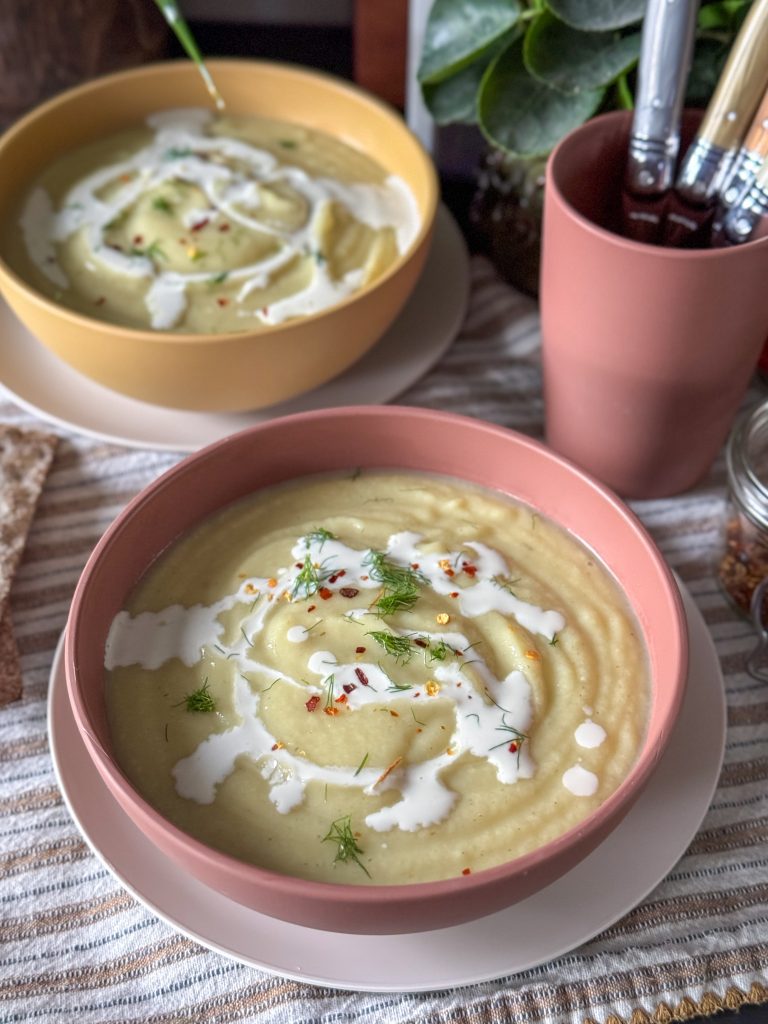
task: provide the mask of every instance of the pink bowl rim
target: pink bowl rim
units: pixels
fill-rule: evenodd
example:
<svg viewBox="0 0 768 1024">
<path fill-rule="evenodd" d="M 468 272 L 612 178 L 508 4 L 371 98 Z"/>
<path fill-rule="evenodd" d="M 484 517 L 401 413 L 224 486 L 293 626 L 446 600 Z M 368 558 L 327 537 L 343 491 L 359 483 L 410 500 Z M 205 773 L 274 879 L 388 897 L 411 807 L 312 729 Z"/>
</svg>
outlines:
<svg viewBox="0 0 768 1024">
<path fill-rule="evenodd" d="M 687 622 L 680 592 L 671 570 L 640 519 L 615 493 L 590 475 L 537 440 L 510 429 L 464 415 L 411 406 L 366 406 L 339 407 L 293 414 L 260 423 L 218 440 L 179 461 L 136 495 L 102 535 L 83 570 L 74 595 L 65 632 L 65 668 L 67 687 L 76 724 L 98 769 L 119 803 L 127 802 L 147 826 L 162 835 L 175 848 L 209 866 L 216 866 L 237 884 L 265 886 L 292 899 L 305 898 L 329 904 L 342 902 L 354 907 L 378 905 L 381 901 L 411 899 L 416 902 L 449 896 L 460 890 L 463 895 L 480 892 L 556 858 L 577 842 L 597 833 L 616 815 L 627 809 L 651 776 L 668 743 L 683 700 L 687 675 Z M 579 824 L 543 846 L 513 860 L 472 874 L 434 881 L 391 885 L 362 885 L 321 882 L 285 875 L 247 863 L 207 845 L 171 823 L 141 796 L 96 737 L 78 687 L 75 651 L 81 630 L 80 610 L 95 564 L 107 555 L 124 522 L 192 465 L 213 458 L 238 437 L 259 437 L 282 429 L 283 423 L 311 423 L 340 416 L 408 418 L 416 423 L 427 420 L 477 431 L 481 435 L 502 437 L 571 473 L 585 486 L 593 490 L 635 536 L 662 581 L 674 617 L 670 628 L 676 641 L 674 687 L 665 717 L 660 721 L 652 743 L 648 737 L 629 774 L 611 795 Z"/>
<path fill-rule="evenodd" d="M 257 331 L 233 331 L 214 333 L 177 332 L 148 328 L 135 328 L 92 317 L 56 303 L 14 271 L 0 253 L 0 282 L 4 277 L 23 293 L 28 302 L 78 327 L 102 328 L 114 336 L 173 345 L 239 341 L 245 338 L 256 340 L 286 333 L 297 326 L 329 317 L 361 300 L 391 281 L 414 259 L 431 238 L 440 197 L 436 171 L 430 156 L 393 106 L 362 87 L 329 72 L 283 61 L 241 57 L 217 57 L 206 60 L 207 67 L 215 72 L 218 67 L 243 67 L 275 69 L 299 80 L 305 80 L 309 89 L 315 81 L 325 82 L 345 94 L 399 123 L 403 134 L 420 154 L 426 176 L 431 180 L 428 202 L 417 233 L 408 247 L 380 277 L 329 308 L 292 321 L 260 327 Z M 7 148 L 39 118 L 58 113 L 64 117 L 71 101 L 122 80 L 129 84 L 133 79 L 153 74 L 199 74 L 190 60 L 178 59 L 151 62 L 135 67 L 104 74 L 64 90 L 35 106 L 0 134 L 0 167 Z M 200 106 L 206 105 L 203 96 Z"/>
</svg>

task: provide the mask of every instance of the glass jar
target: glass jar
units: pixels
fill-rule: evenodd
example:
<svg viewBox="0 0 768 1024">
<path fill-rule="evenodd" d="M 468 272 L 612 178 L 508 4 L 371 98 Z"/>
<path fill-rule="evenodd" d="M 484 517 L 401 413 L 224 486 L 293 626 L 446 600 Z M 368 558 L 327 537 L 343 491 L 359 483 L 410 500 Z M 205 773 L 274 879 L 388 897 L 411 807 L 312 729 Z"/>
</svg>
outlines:
<svg viewBox="0 0 768 1024">
<path fill-rule="evenodd" d="M 724 546 L 717 565 L 718 580 L 728 596 L 740 611 L 751 616 L 760 631 L 768 626 L 768 599 L 765 594 L 768 589 L 768 399 L 749 410 L 738 420 L 729 437 L 726 453 L 729 493 L 729 504 L 726 518 Z"/>
</svg>

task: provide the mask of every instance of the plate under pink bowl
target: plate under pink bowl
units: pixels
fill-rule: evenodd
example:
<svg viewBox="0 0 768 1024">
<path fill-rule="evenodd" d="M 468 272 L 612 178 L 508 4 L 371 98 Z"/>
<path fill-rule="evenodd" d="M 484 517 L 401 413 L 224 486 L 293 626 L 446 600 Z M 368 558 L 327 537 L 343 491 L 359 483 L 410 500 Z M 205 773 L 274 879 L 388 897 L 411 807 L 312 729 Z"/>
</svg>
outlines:
<svg viewBox="0 0 768 1024">
<path fill-rule="evenodd" d="M 77 587 L 67 625 L 65 659 L 68 690 L 77 725 L 99 773 L 125 812 L 170 859 L 210 887 L 267 915 L 326 930 L 371 934 L 403 933 L 450 926 L 497 911 L 546 886 L 576 865 L 620 822 L 649 779 L 666 746 L 682 702 L 687 666 L 687 635 L 680 593 L 658 549 L 633 513 L 611 492 L 539 443 L 509 430 L 461 416 L 415 408 L 364 406 L 308 412 L 260 424 L 190 455 L 140 493 L 107 530 L 87 563 Z M 649 655 L 652 695 L 649 725 L 644 745 L 630 774 L 608 800 L 578 826 L 535 852 L 503 865 L 465 877 L 401 886 L 350 886 L 307 881 L 260 869 L 206 846 L 169 823 L 139 795 L 112 758 L 104 701 L 104 647 L 110 624 L 143 572 L 167 545 L 213 512 L 263 487 L 314 473 L 351 470 L 357 467 L 416 470 L 448 475 L 500 491 L 532 506 L 574 534 L 600 557 L 622 586 L 638 620 Z"/>
</svg>

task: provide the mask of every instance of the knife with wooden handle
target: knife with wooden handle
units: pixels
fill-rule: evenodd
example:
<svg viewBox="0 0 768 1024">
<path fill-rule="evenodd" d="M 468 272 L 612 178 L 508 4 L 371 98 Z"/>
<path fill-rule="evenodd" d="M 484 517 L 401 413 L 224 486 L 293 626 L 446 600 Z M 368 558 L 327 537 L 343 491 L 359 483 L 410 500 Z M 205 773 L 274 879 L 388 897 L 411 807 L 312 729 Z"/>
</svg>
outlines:
<svg viewBox="0 0 768 1024">
<path fill-rule="evenodd" d="M 630 137 L 622 206 L 624 234 L 637 241 L 658 242 L 666 198 L 673 181 L 680 140 L 680 118 L 692 54 L 699 0 L 648 0 L 643 23 L 634 116 Z"/>
<path fill-rule="evenodd" d="M 674 203 L 665 220 L 664 242 L 670 245 L 700 244 L 703 231 L 707 230 L 720 192 L 728 176 L 729 169 L 768 84 L 768 0 L 755 0 L 734 43 L 723 71 L 697 134 L 682 163 L 673 192 Z"/>
</svg>

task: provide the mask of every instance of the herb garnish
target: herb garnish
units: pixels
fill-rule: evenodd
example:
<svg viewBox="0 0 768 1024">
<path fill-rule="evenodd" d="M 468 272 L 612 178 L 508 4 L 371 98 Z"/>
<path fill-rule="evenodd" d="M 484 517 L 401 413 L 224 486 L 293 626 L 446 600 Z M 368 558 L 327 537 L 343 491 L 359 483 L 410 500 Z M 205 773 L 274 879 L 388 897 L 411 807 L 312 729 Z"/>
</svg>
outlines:
<svg viewBox="0 0 768 1024">
<path fill-rule="evenodd" d="M 216 703 L 208 688 L 208 678 L 206 677 L 203 685 L 196 690 L 189 693 L 179 702 L 175 706 L 185 705 L 187 712 L 212 712 L 216 710 Z"/>
<path fill-rule="evenodd" d="M 132 247 L 130 251 L 130 255 L 135 256 L 139 256 L 148 258 L 152 260 L 159 259 L 167 261 L 168 258 L 163 249 L 159 241 L 155 240 L 150 245 L 145 248 L 136 247 Z"/>
<path fill-rule="evenodd" d="M 387 631 L 382 630 L 380 631 L 372 631 L 365 634 L 367 636 L 371 636 L 383 649 L 388 654 L 396 658 L 399 663 L 406 663 L 412 656 L 413 652 L 411 642 L 408 637 L 398 635 Z"/>
<path fill-rule="evenodd" d="M 163 153 L 163 159 L 168 160 L 172 160 L 181 159 L 186 157 L 192 155 L 192 150 L 188 148 L 171 147 Z"/>
<path fill-rule="evenodd" d="M 409 566 L 402 566 L 390 561 L 384 553 L 372 550 L 365 557 L 362 563 L 368 567 L 370 578 L 382 584 L 382 592 L 373 606 L 381 616 L 390 615 L 400 610 L 410 610 L 419 598 L 419 586 L 427 582 L 426 576 Z"/>
<path fill-rule="evenodd" d="M 172 213 L 172 205 L 167 199 L 161 196 L 158 196 L 153 199 L 152 204 L 153 208 L 168 214 Z"/>
<path fill-rule="evenodd" d="M 314 542 L 318 543 L 321 549 L 325 542 L 329 540 L 334 540 L 338 538 L 330 531 L 321 527 L 316 529 L 305 535 L 305 541 L 307 548 Z"/>
<path fill-rule="evenodd" d="M 557 645 L 559 641 L 559 637 L 557 633 L 555 633 L 549 642 L 549 646 L 557 646 Z"/>
<path fill-rule="evenodd" d="M 282 148 L 289 149 L 293 149 L 297 148 L 298 144 L 295 140 L 289 139 L 279 139 L 278 143 Z"/>
<path fill-rule="evenodd" d="M 354 773 L 354 777 L 358 776 L 365 766 L 367 762 L 369 757 L 369 753 L 367 751 L 359 765 Z"/>
<path fill-rule="evenodd" d="M 514 597 L 518 596 L 514 592 L 512 588 L 516 583 L 521 582 L 519 577 L 514 578 L 514 579 L 508 576 L 498 575 L 493 577 L 492 582 L 498 587 L 510 593 Z"/>
<path fill-rule="evenodd" d="M 513 726 L 506 722 L 506 711 L 502 716 L 501 720 L 502 724 L 496 728 L 496 731 L 501 731 L 507 733 L 507 738 L 499 743 L 489 748 L 489 752 L 499 747 L 509 745 L 510 752 L 517 753 L 517 761 L 519 766 L 520 755 L 523 743 L 529 738 L 528 735 L 521 732 Z"/>
<path fill-rule="evenodd" d="M 229 271 L 223 271 L 211 277 L 209 283 L 212 284 L 218 284 L 223 283 L 227 279 L 229 275 Z"/>
<path fill-rule="evenodd" d="M 357 855 L 364 852 L 358 845 L 351 826 L 351 816 L 347 815 L 334 821 L 331 825 L 328 832 L 322 841 L 329 841 L 338 844 L 334 862 L 346 862 L 350 860 L 355 861 L 370 879 L 370 874 Z"/>
<path fill-rule="evenodd" d="M 327 678 L 324 684 L 326 688 L 325 699 L 325 703 L 324 705 L 325 709 L 332 709 L 334 704 L 335 686 L 335 675 L 331 674 Z"/>
</svg>

